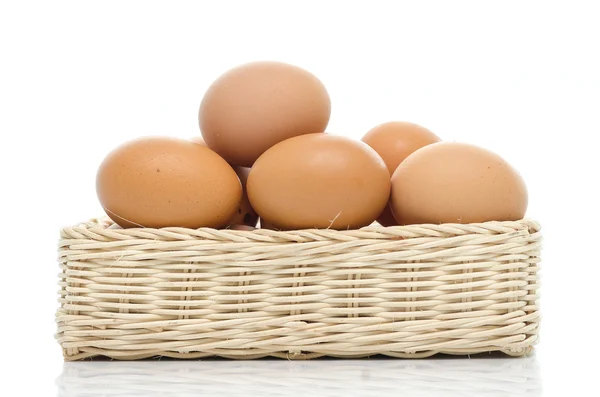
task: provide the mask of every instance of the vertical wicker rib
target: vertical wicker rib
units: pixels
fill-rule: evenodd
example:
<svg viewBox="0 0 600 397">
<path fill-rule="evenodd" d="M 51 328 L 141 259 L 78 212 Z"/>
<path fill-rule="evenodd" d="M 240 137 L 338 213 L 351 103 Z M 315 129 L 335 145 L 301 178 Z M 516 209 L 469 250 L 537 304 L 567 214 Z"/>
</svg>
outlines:
<svg viewBox="0 0 600 397">
<path fill-rule="evenodd" d="M 128 360 L 160 355 L 181 358 L 194 358 L 214 355 L 235 358 L 277 357 L 303 359 L 322 356 L 357 357 L 378 354 L 400 357 L 425 357 L 436 353 L 463 354 L 498 351 L 517 356 L 528 353 L 537 338 L 539 319 L 537 291 L 541 233 L 535 221 L 402 226 L 387 228 L 373 226 L 354 231 L 308 230 L 290 232 L 168 228 L 164 229 L 111 229 L 104 219 L 62 229 L 59 247 L 60 275 L 60 307 L 57 313 L 58 339 L 67 361 L 100 355 Z"/>
</svg>

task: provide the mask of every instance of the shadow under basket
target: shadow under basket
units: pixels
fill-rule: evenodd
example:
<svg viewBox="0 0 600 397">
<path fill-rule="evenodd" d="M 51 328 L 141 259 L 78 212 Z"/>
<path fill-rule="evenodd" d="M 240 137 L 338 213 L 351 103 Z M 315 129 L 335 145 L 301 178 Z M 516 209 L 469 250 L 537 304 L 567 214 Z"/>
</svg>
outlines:
<svg viewBox="0 0 600 397">
<path fill-rule="evenodd" d="M 440 353 L 462 355 L 499 351 L 514 356 L 528 355 L 537 339 L 539 324 L 538 294 L 541 232 L 539 224 L 530 220 L 468 224 L 417 225 L 389 227 L 373 226 L 351 231 L 307 230 L 285 232 L 262 229 L 251 231 L 173 228 L 153 229 L 148 228 L 114 229 L 106 218 L 62 229 L 59 246 L 60 278 L 60 307 L 57 312 L 57 338 L 67 361 L 99 356 L 131 361 L 160 355 L 177 358 L 221 357 L 247 359 L 271 356 L 289 359 L 306 359 L 324 356 L 353 358 L 381 354 L 395 357 L 418 358 Z"/>
</svg>

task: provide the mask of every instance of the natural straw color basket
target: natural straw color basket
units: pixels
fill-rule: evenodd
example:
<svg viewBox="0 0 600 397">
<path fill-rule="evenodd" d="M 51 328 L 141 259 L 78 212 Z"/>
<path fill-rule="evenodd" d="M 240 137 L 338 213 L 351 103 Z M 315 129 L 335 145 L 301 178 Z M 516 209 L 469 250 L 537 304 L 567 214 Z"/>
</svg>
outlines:
<svg viewBox="0 0 600 397">
<path fill-rule="evenodd" d="M 498 350 L 514 356 L 528 354 L 537 338 L 539 320 L 537 291 L 541 233 L 537 222 L 528 221 L 386 227 L 374 226 L 352 231 L 310 230 L 283 232 L 264 230 L 247 231 L 173 228 L 157 229 L 112 229 L 110 221 L 102 219 L 62 229 L 59 247 L 60 275 L 60 307 L 57 313 L 58 339 L 67 361 L 99 356 L 130 360 L 160 355 L 178 358 L 217 356 L 246 359 L 267 356 L 301 359 L 323 356 L 358 357 L 379 354 L 397 357 L 423 357 L 438 353 L 465 355 Z"/>
</svg>

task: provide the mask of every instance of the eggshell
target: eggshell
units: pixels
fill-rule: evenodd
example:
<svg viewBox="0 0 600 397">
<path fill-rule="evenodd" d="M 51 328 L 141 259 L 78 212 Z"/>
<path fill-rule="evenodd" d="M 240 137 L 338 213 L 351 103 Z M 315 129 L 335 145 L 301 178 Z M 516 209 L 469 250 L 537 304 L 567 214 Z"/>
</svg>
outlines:
<svg viewBox="0 0 600 397">
<path fill-rule="evenodd" d="M 398 224 L 398 223 L 393 215 L 389 202 L 387 203 L 389 204 L 385 206 L 384 209 L 380 215 L 378 216 L 377 221 L 379 224 L 386 227 L 399 225 Z"/>
<path fill-rule="evenodd" d="M 246 225 L 255 228 L 259 218 L 250 203 L 247 196 L 246 185 L 247 180 L 250 169 L 246 167 L 234 166 L 232 167 L 240 179 L 242 186 L 242 198 L 239 206 L 234 215 L 227 223 L 227 225 Z M 196 143 L 207 146 L 206 144 L 202 138 L 203 137 L 195 137 L 190 140 Z"/>
<path fill-rule="evenodd" d="M 304 134 L 324 132 L 328 123 L 331 110 L 331 105 L 328 93 L 321 81 L 307 71 L 296 66 L 278 62 L 254 62 L 239 66 L 224 73 L 208 88 L 201 102 L 198 118 L 202 135 L 208 146 L 233 165 L 250 167 L 259 156 L 273 145 L 288 138 Z"/>
<path fill-rule="evenodd" d="M 275 230 L 279 230 L 271 224 L 265 220 L 264 219 L 260 219 L 260 228 L 263 229 Z"/>
<path fill-rule="evenodd" d="M 252 231 L 256 229 L 256 228 L 251 226 L 245 225 L 241 224 L 243 225 L 232 225 L 228 227 L 230 230 L 247 231 Z"/>
<path fill-rule="evenodd" d="M 309 134 L 288 139 L 272 147 L 259 158 L 251 169 L 248 179 L 248 195 L 253 207 L 264 221 L 273 228 L 285 230 L 315 228 L 352 229 L 368 225 L 376 219 L 388 201 L 390 190 L 390 178 L 384 162 L 374 150 L 364 143 L 347 138 L 328 134 Z"/>
<path fill-rule="evenodd" d="M 519 173 L 497 154 L 474 145 L 452 142 L 440 142 L 423 147 L 407 157 L 398 167 L 392 177 L 391 207 L 394 215 L 400 224 L 441 223 L 472 223 L 490 221 L 520 220 L 526 213 L 528 198 L 526 186 Z"/>
<path fill-rule="evenodd" d="M 250 168 L 235 166 L 233 168 L 241 181 L 243 190 L 242 199 L 238 208 L 233 217 L 227 223 L 231 225 L 245 225 L 253 227 L 256 227 L 259 217 L 252 207 L 248 199 L 247 192 L 247 180 L 250 170 Z"/>
<path fill-rule="evenodd" d="M 242 192 L 241 184 L 234 170 L 219 156 L 210 149 L 187 140 L 159 137 L 149 137 L 128 142 L 111 152 L 104 160 L 98 170 L 96 184 L 98 197 L 108 216 L 123 227 L 149 227 L 158 228 L 172 226 L 194 228 L 223 226 L 234 214 L 240 203 Z"/>
<path fill-rule="evenodd" d="M 429 130 L 419 125 L 410 122 L 398 121 L 393 121 L 378 125 L 369 131 L 365 135 L 362 140 L 376 151 L 381 156 L 385 163 L 391 176 L 399 164 L 409 155 L 418 149 L 430 144 L 441 141 L 439 137 Z M 391 209 L 388 204 L 377 220 L 382 226 L 392 226 L 398 224 L 393 215 Z"/>
</svg>

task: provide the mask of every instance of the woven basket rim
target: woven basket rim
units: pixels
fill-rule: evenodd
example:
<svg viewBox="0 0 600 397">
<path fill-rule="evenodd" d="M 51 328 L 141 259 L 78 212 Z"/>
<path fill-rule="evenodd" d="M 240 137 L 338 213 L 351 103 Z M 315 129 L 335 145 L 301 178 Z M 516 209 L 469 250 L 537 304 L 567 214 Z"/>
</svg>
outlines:
<svg viewBox="0 0 600 397">
<path fill-rule="evenodd" d="M 181 227 L 149 228 L 143 227 L 116 229 L 108 229 L 114 223 L 109 217 L 96 217 L 84 222 L 80 222 L 71 226 L 66 226 L 61 229 L 61 234 L 80 231 L 117 234 L 128 236 L 140 236 L 140 234 L 184 234 L 188 235 L 201 234 L 219 235 L 223 237 L 240 237 L 261 236 L 295 240 L 299 237 L 304 240 L 308 235 L 315 235 L 332 239 L 352 237 L 357 238 L 401 238 L 424 236 L 453 236 L 467 234 L 499 234 L 517 231 L 525 231 L 529 233 L 541 232 L 541 226 L 539 222 L 530 218 L 513 221 L 491 221 L 464 224 L 456 223 L 428 224 L 421 224 L 390 226 L 385 227 L 375 223 L 358 229 L 345 230 L 325 229 L 304 229 L 285 231 L 258 228 L 251 230 L 218 229 L 205 227 L 196 229 Z"/>
</svg>

